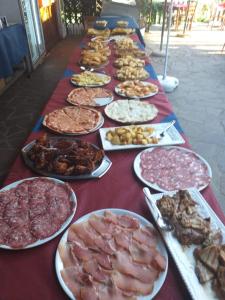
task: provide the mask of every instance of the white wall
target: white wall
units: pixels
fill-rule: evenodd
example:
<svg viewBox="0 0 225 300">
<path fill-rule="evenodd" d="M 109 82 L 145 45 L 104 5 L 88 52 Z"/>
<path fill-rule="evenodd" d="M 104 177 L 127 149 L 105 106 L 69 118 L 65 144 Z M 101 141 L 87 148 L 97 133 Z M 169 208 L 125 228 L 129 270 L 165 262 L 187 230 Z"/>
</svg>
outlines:
<svg viewBox="0 0 225 300">
<path fill-rule="evenodd" d="M 20 0 L 0 0 L 0 16 L 6 16 L 7 18 L 8 23 L 22 23 L 21 17 L 20 14 L 19 6 L 18 1 Z"/>
</svg>

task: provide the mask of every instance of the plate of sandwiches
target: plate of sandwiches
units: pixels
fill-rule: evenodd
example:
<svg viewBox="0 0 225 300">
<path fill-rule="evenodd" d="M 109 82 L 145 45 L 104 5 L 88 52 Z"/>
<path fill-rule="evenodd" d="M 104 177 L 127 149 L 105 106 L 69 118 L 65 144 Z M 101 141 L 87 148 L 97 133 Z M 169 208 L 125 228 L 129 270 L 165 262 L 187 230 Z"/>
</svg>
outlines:
<svg viewBox="0 0 225 300">
<path fill-rule="evenodd" d="M 115 88 L 115 92 L 119 95 L 125 97 L 134 98 L 146 98 L 151 97 L 157 94 L 159 90 L 157 85 L 153 84 L 154 83 L 144 81 L 136 80 L 129 80 L 131 81 L 126 81 L 117 85 Z"/>
</svg>

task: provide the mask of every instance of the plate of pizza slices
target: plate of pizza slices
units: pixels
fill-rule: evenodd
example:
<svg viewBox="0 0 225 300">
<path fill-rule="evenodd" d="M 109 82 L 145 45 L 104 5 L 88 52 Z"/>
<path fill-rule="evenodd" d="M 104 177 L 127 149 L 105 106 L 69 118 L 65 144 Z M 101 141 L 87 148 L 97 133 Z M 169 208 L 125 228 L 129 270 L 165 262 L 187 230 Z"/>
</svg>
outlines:
<svg viewBox="0 0 225 300">
<path fill-rule="evenodd" d="M 43 125 L 52 131 L 55 132 L 68 135 L 81 135 L 91 133 L 99 129 L 104 123 L 104 119 L 101 113 L 96 110 L 92 108 L 79 106 L 67 106 L 53 111 L 44 116 Z"/>
<path fill-rule="evenodd" d="M 73 89 L 69 94 L 66 101 L 73 105 L 84 106 L 90 106 L 95 107 L 107 105 L 113 101 L 113 92 L 108 89 L 103 88 L 99 87 L 93 88 L 80 87 L 80 88 Z"/>
</svg>

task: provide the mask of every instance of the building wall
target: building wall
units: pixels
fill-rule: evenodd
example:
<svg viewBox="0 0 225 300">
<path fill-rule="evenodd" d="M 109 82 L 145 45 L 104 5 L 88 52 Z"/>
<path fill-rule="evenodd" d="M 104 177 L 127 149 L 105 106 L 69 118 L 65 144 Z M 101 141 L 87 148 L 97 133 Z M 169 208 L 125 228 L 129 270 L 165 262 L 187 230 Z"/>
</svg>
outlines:
<svg viewBox="0 0 225 300">
<path fill-rule="evenodd" d="M 7 18 L 8 23 L 22 23 L 21 17 L 20 14 L 18 0 L 0 0 L 0 15 L 2 16 L 6 16 Z"/>
</svg>

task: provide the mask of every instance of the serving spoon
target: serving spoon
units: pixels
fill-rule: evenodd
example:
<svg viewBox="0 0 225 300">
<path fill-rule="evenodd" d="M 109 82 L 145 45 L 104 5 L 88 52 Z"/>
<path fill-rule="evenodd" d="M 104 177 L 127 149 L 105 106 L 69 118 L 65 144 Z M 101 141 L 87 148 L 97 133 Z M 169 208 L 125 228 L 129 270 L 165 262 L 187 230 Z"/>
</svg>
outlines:
<svg viewBox="0 0 225 300">
<path fill-rule="evenodd" d="M 156 214 L 156 221 L 159 227 L 164 231 L 172 231 L 174 228 L 175 227 L 171 224 L 169 222 L 166 218 L 162 217 L 161 213 L 157 206 L 152 198 L 152 194 L 150 192 L 149 188 L 145 187 L 143 189 L 143 193 L 144 193 L 146 197 L 145 200 L 151 207 L 152 209 Z"/>
</svg>

